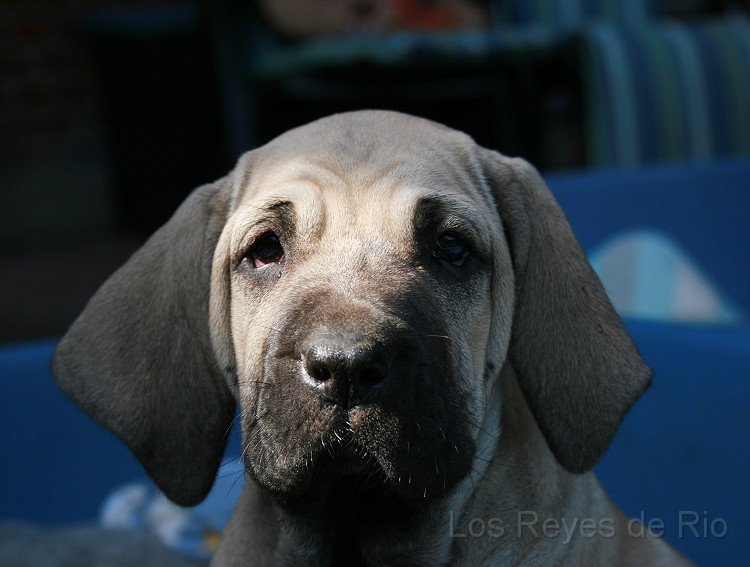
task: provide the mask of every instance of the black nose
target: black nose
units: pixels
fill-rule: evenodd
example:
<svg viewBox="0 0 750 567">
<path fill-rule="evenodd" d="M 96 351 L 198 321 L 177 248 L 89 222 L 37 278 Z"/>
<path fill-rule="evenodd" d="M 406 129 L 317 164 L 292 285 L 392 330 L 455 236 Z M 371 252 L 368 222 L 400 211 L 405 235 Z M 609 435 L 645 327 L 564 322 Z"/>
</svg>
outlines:
<svg viewBox="0 0 750 567">
<path fill-rule="evenodd" d="M 324 400 L 342 406 L 348 410 L 358 405 L 373 401 L 386 379 L 390 365 L 390 359 L 381 345 L 373 345 L 353 339 L 324 334 L 308 339 L 304 357 L 304 365 L 309 384 L 313 386 Z"/>
</svg>

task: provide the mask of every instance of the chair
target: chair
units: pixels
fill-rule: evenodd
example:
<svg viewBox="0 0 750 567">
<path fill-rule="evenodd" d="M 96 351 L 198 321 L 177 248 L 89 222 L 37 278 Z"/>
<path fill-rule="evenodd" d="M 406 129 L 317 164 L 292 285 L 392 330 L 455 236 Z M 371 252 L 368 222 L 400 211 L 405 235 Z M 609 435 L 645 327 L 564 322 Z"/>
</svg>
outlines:
<svg viewBox="0 0 750 567">
<path fill-rule="evenodd" d="M 518 27 L 504 19 L 503 2 L 490 2 L 493 18 L 489 28 L 463 31 L 401 31 L 390 33 L 345 34 L 294 41 L 283 38 L 268 26 L 254 2 L 226 2 L 203 3 L 211 26 L 224 94 L 227 122 L 234 154 L 252 147 L 297 124 L 332 112 L 368 107 L 379 107 L 421 114 L 475 134 L 479 142 L 513 151 L 523 145 L 524 135 L 533 138 L 535 112 L 525 112 L 533 117 L 518 126 L 518 105 L 533 107 L 539 93 L 528 65 L 550 56 L 558 46 L 561 36 L 557 30 L 541 26 Z"/>
<path fill-rule="evenodd" d="M 665 160 L 706 160 L 719 156 L 750 155 L 750 21 L 741 16 L 719 20 L 690 24 L 654 23 L 633 27 L 618 26 L 607 23 L 595 23 L 582 30 L 581 50 L 583 65 L 587 154 L 589 163 L 596 166 L 632 165 Z"/>
</svg>

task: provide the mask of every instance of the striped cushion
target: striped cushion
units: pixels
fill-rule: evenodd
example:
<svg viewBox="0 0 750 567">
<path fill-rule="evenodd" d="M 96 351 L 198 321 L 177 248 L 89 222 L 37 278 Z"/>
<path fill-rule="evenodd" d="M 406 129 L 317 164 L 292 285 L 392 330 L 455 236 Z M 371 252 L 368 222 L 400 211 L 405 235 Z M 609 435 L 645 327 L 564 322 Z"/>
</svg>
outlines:
<svg viewBox="0 0 750 567">
<path fill-rule="evenodd" d="M 724 20 L 693 25 L 667 24 L 625 28 L 603 23 L 594 24 L 585 28 L 583 41 L 588 157 L 591 165 L 625 165 L 662 160 L 705 159 L 716 156 L 750 154 L 750 21 L 742 18 Z"/>
<path fill-rule="evenodd" d="M 625 23 L 632 24 L 642 22 L 660 13 L 660 0 L 511 0 L 509 7 L 513 20 L 522 25 L 538 24 L 567 29 L 577 28 L 582 24 L 590 20 L 604 20 L 615 23 Z"/>
</svg>

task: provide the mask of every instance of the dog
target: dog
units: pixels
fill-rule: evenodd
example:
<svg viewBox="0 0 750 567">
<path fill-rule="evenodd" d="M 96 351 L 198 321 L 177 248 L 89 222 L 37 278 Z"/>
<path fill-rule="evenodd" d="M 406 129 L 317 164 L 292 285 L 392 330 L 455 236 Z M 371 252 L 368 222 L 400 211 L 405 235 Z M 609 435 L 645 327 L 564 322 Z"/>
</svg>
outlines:
<svg viewBox="0 0 750 567">
<path fill-rule="evenodd" d="M 478 146 L 468 135 L 423 119 L 389 111 L 363 111 L 334 115 L 290 131 L 243 156 L 228 177 L 196 189 L 169 220 L 97 292 L 57 346 L 52 366 L 59 385 L 79 406 L 128 445 L 163 492 L 178 505 L 197 505 L 211 489 L 238 404 L 247 483 L 213 560 L 213 566 L 289 565 L 312 566 L 688 565 L 688 561 L 650 532 L 632 533 L 632 524 L 610 501 L 590 470 L 604 453 L 626 412 L 650 384 L 651 376 L 586 259 L 554 197 L 531 164 Z"/>
</svg>

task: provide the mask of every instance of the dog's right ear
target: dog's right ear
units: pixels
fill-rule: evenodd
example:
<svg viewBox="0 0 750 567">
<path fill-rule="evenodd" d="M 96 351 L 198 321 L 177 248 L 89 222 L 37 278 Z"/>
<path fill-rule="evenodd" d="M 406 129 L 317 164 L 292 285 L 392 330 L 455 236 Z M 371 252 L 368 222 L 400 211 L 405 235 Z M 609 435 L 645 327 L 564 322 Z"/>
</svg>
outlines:
<svg viewBox="0 0 750 567">
<path fill-rule="evenodd" d="M 650 384 L 651 372 L 639 354 L 577 241 L 561 208 L 537 171 L 524 160 L 508 158 L 496 152 L 480 149 L 480 156 L 510 247 L 514 267 L 516 303 L 514 309 L 509 355 L 525 398 L 549 446 L 559 463 L 570 472 L 581 473 L 590 470 L 604 453 L 624 416 L 635 401 Z"/>
<path fill-rule="evenodd" d="M 194 505 L 203 499 L 213 484 L 233 417 L 235 403 L 214 355 L 208 320 L 210 280 L 214 250 L 225 223 L 237 174 L 195 190 L 168 221 L 116 272 L 100 288 L 60 342 L 53 356 L 53 373 L 64 392 L 99 423 L 122 439 L 136 455 L 148 473 L 170 499 L 181 505 Z M 245 157 L 236 170 L 248 163 Z"/>
</svg>

